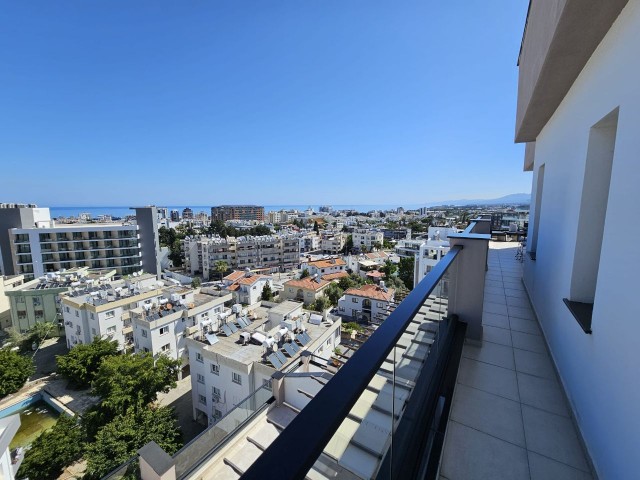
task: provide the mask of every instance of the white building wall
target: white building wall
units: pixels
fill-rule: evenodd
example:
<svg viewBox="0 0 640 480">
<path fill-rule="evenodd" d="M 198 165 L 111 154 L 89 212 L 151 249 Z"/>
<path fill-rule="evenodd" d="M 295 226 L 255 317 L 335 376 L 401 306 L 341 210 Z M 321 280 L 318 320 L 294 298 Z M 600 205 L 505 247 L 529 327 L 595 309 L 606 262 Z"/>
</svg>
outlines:
<svg viewBox="0 0 640 480">
<path fill-rule="evenodd" d="M 638 128 L 640 124 L 640 67 L 636 61 L 640 42 L 640 1 L 633 0 L 627 5 L 580 74 L 553 116 L 538 136 L 536 144 L 532 195 L 536 195 L 537 173 L 541 165 L 545 166 L 540 212 L 531 211 L 529 243 L 534 236 L 533 219 L 540 214 L 535 262 L 525 255 L 525 283 L 576 416 L 577 422 L 600 478 L 634 478 L 638 476 L 637 456 L 640 439 L 640 422 L 637 408 L 640 403 L 640 383 L 638 379 L 640 324 L 636 316 L 640 308 L 640 297 L 637 292 L 640 251 L 633 240 L 640 238 L 640 225 L 636 212 L 640 202 L 638 154 L 640 147 Z M 582 240 L 577 234 L 590 128 L 619 106 L 619 113 L 606 215 L 595 294 L 591 335 L 585 334 L 561 300 L 570 296 L 575 254 Z"/>
</svg>

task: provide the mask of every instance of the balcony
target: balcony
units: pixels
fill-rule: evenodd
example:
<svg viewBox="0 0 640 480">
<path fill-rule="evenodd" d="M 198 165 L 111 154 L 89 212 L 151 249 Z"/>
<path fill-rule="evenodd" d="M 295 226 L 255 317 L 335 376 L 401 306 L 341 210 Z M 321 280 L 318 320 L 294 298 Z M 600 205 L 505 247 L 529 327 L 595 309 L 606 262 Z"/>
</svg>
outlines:
<svg viewBox="0 0 640 480">
<path fill-rule="evenodd" d="M 273 396 L 215 445 L 191 443 L 190 451 L 200 450 L 197 472 L 183 466 L 179 455 L 166 459 L 178 478 L 301 479 L 305 478 L 380 479 L 403 478 L 590 478 L 588 457 L 584 454 L 568 406 L 520 279 L 521 264 L 515 259 L 516 244 L 490 244 L 489 221 L 474 221 L 464 233 L 450 236 L 451 250 L 389 315 L 347 359 L 333 364 L 305 352 L 299 369 L 294 375 L 277 373 L 272 376 Z"/>
</svg>

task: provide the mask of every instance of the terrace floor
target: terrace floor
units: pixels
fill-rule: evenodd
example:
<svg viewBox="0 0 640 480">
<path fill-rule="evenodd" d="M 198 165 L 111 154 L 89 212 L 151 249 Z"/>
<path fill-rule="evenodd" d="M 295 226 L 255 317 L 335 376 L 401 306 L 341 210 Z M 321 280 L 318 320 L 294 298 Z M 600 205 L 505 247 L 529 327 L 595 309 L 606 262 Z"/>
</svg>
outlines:
<svg viewBox="0 0 640 480">
<path fill-rule="evenodd" d="M 463 349 L 441 461 L 440 478 L 446 480 L 487 479 L 591 479 L 595 477 L 575 426 L 570 409 L 547 348 L 547 344 L 532 310 L 522 282 L 522 264 L 515 259 L 516 249 L 513 243 L 490 242 L 490 246 L 484 298 L 483 340 L 481 345 L 466 343 Z"/>
</svg>

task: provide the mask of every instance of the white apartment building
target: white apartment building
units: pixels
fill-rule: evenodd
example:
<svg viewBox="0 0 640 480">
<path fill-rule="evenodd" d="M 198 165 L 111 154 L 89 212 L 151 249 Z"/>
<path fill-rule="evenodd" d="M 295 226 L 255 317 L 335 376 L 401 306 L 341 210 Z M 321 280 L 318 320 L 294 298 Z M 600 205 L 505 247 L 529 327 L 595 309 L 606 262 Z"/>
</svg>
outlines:
<svg viewBox="0 0 640 480">
<path fill-rule="evenodd" d="M 115 269 L 117 274 L 129 274 L 143 270 L 157 275 L 160 271 L 158 263 L 159 242 L 157 230 L 157 212 L 155 207 L 136 208 L 136 224 L 83 224 L 57 225 L 51 220 L 49 208 L 37 208 L 32 206 L 12 205 L 0 208 L 0 261 L 5 274 L 24 274 L 27 281 L 44 275 L 49 272 L 81 267 L 106 270 Z"/>
<path fill-rule="evenodd" d="M 243 271 L 235 271 L 223 278 L 223 282 L 225 290 L 231 293 L 234 299 L 234 303 L 238 303 L 246 305 L 252 305 L 256 303 L 261 299 L 261 295 L 264 287 L 268 284 L 273 292 L 273 281 L 272 276 L 256 274 L 248 270 Z"/>
<path fill-rule="evenodd" d="M 363 229 L 355 229 L 351 234 L 354 247 L 366 247 L 369 251 L 377 244 L 382 245 L 384 238 L 383 232 L 379 230 Z"/>
<path fill-rule="evenodd" d="M 214 336 L 187 338 L 186 342 L 188 349 L 191 373 L 193 412 L 194 419 L 211 425 L 253 392 L 264 385 L 271 385 L 271 376 L 277 371 L 285 371 L 304 349 L 327 360 L 340 342 L 341 321 L 331 323 L 311 321 L 308 313 L 302 311 L 302 303 L 284 302 L 269 310 L 262 309 L 257 320 L 229 317 Z"/>
<path fill-rule="evenodd" d="M 323 254 L 337 255 L 341 253 L 344 248 L 346 240 L 346 236 L 342 233 L 323 233 L 322 235 L 320 248 Z"/>
<path fill-rule="evenodd" d="M 123 350 L 132 344 L 133 339 L 127 335 L 130 333 L 130 310 L 146 305 L 150 305 L 159 302 L 163 295 L 162 282 L 158 282 L 154 274 L 140 274 L 125 280 L 115 282 L 101 281 L 80 281 L 80 285 L 72 289 L 68 292 L 60 295 L 67 345 L 71 349 L 74 345 L 91 343 L 95 337 L 104 338 L 109 338 L 118 342 L 119 348 Z"/>
<path fill-rule="evenodd" d="M 24 283 L 24 275 L 14 275 L 12 276 L 0 276 L 0 330 L 4 330 L 7 328 L 12 326 L 11 303 L 6 293 L 18 287 Z"/>
<path fill-rule="evenodd" d="M 320 278 L 326 275 L 346 272 L 347 264 L 342 258 L 330 258 L 313 261 L 303 261 L 301 265 L 302 270 L 307 269 L 311 277 L 316 276 Z"/>
<path fill-rule="evenodd" d="M 418 284 L 433 268 L 450 249 L 450 245 L 448 240 L 435 240 L 429 239 L 420 245 L 418 252 L 415 257 L 414 272 L 414 286 Z"/>
<path fill-rule="evenodd" d="M 228 313 L 224 305 L 232 301 L 231 295 L 215 296 L 197 293 L 193 289 L 175 286 L 162 289 L 162 296 L 157 303 L 144 303 L 140 306 L 130 310 L 131 324 L 129 328 L 125 327 L 125 342 L 130 343 L 132 338 L 135 352 L 149 352 L 155 357 L 161 354 L 183 362 L 183 369 L 188 364 L 189 360 L 186 350 L 186 336 L 196 333 L 201 334 L 218 329 L 221 321 Z"/>
<path fill-rule="evenodd" d="M 636 61 L 640 42 L 640 1 L 586 2 L 589 8 L 571 7 L 572 2 L 532 1 L 519 60 L 519 81 L 516 142 L 526 142 L 524 170 L 533 172 L 531 210 L 523 273 L 524 283 L 585 445 L 599 478 L 637 478 L 640 437 L 640 383 L 638 379 L 640 323 L 636 317 L 640 307 L 637 278 L 640 270 L 640 255 L 634 241 L 640 237 L 640 222 L 635 218 L 640 200 L 639 179 L 640 69 Z"/>
<path fill-rule="evenodd" d="M 394 299 L 394 289 L 389 289 L 385 287 L 384 282 L 380 282 L 380 285 L 364 285 L 359 288 L 352 288 L 347 290 L 338 302 L 338 314 L 345 319 L 349 319 L 349 321 L 362 321 L 378 323 L 383 321 L 387 317 L 389 308 Z"/>
<path fill-rule="evenodd" d="M 297 235 L 290 234 L 283 235 L 253 236 L 240 237 L 236 238 L 231 237 L 223 238 L 216 236 L 198 236 L 185 238 L 182 243 L 185 260 L 185 267 L 192 275 L 201 274 L 205 281 L 215 277 L 215 262 L 220 261 L 225 261 L 231 269 L 251 269 L 266 268 L 273 272 L 284 271 L 296 267 L 299 261 L 300 253 L 300 243 Z"/>
</svg>

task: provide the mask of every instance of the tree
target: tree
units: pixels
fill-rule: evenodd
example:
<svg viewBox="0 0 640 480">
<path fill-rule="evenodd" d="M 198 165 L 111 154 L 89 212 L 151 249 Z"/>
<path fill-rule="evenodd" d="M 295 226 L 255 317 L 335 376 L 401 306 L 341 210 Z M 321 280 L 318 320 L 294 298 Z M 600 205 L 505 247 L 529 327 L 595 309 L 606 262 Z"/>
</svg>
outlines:
<svg viewBox="0 0 640 480">
<path fill-rule="evenodd" d="M 168 392 L 170 388 L 175 387 L 180 362 L 162 355 L 154 362 L 154 358 L 148 353 L 132 354 L 108 357 L 103 360 L 95 376 L 93 383 L 93 393 L 103 398 L 99 409 L 113 417 L 124 414 L 130 408 L 138 409 L 147 405 L 151 402 L 155 401 L 159 392 Z"/>
<path fill-rule="evenodd" d="M 311 305 L 311 309 L 315 311 L 322 312 L 331 305 L 328 299 L 325 295 L 321 295 L 323 296 L 318 297 L 315 302 Z"/>
<path fill-rule="evenodd" d="M 221 280 L 223 276 L 228 270 L 229 268 L 228 263 L 223 260 L 219 260 L 214 263 L 214 269 L 218 274 L 220 277 Z"/>
<path fill-rule="evenodd" d="M 314 221 L 313 229 L 316 234 L 319 234 L 319 225 L 317 221 Z"/>
<path fill-rule="evenodd" d="M 350 254 L 354 246 L 352 235 L 348 235 L 343 248 L 343 254 L 345 255 Z"/>
<path fill-rule="evenodd" d="M 401 257 L 399 265 L 399 271 L 398 276 L 403 282 L 409 290 L 413 290 L 414 264 L 415 260 L 411 257 Z"/>
<path fill-rule="evenodd" d="M 200 287 L 202 283 L 201 279 L 198 277 L 194 277 L 191 283 L 192 288 L 195 288 L 193 289 Z"/>
<path fill-rule="evenodd" d="M 383 249 L 388 250 L 390 250 L 394 248 L 394 246 L 392 242 L 386 239 L 384 239 L 383 242 Z"/>
<path fill-rule="evenodd" d="M 27 451 L 17 474 L 18 479 L 28 478 L 32 480 L 41 479 L 53 479 L 58 478 L 64 468 L 79 459 L 82 455 L 84 444 L 84 434 L 81 427 L 74 418 L 66 415 L 61 415 L 53 427 L 38 436 Z"/>
<path fill-rule="evenodd" d="M 389 260 L 386 260 L 384 265 L 380 268 L 380 271 L 385 274 L 385 279 L 390 279 L 395 273 L 398 269 L 398 266 L 394 263 Z"/>
<path fill-rule="evenodd" d="M 406 291 L 407 289 L 403 281 L 397 276 L 393 276 L 384 280 L 387 287 L 393 288 L 398 292 L 402 291 Z"/>
<path fill-rule="evenodd" d="M 40 345 L 40 343 L 52 334 L 56 332 L 57 328 L 54 322 L 38 322 L 31 326 L 25 334 L 15 334 L 14 338 L 20 349 L 20 350 L 25 352 L 33 350 L 33 344 Z"/>
<path fill-rule="evenodd" d="M 158 408 L 145 408 L 138 411 L 130 409 L 123 415 L 118 416 L 98 432 L 94 442 L 88 445 L 86 450 L 87 468 L 87 478 L 101 478 L 136 454 L 136 451 L 149 442 L 154 441 L 164 450 L 171 455 L 181 448 L 182 444 L 181 434 L 177 426 L 173 409 L 166 407 Z"/>
<path fill-rule="evenodd" d="M 273 293 L 270 285 L 269 282 L 266 282 L 262 290 L 261 297 L 262 300 L 267 301 L 271 301 L 273 298 Z"/>
<path fill-rule="evenodd" d="M 32 358 L 22 355 L 7 348 L 0 350 L 0 398 L 17 391 L 24 385 L 26 381 L 35 371 L 35 369 Z"/>
<path fill-rule="evenodd" d="M 301 272 L 300 279 L 302 279 L 306 278 L 310 276 L 309 270 L 306 268 Z"/>
<path fill-rule="evenodd" d="M 336 306 L 338 305 L 338 300 L 342 297 L 344 290 L 340 288 L 340 286 L 336 283 L 333 282 L 325 288 L 324 293 L 329 301 L 331 305 Z"/>
<path fill-rule="evenodd" d="M 381 243 L 376 241 L 376 242 L 373 243 L 373 248 L 376 248 L 374 249 L 378 250 L 382 249 L 382 245 Z"/>
<path fill-rule="evenodd" d="M 104 358 L 112 356 L 118 355 L 118 342 L 104 339 L 95 338 L 93 342 L 89 344 L 78 345 L 72 349 L 65 355 L 56 356 L 57 369 L 59 373 L 68 378 L 71 382 L 80 387 L 88 387 L 93 380 Z"/>
</svg>

